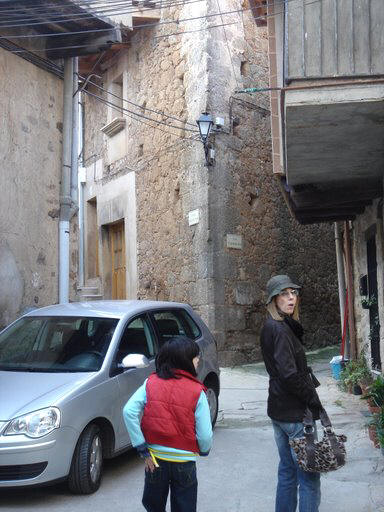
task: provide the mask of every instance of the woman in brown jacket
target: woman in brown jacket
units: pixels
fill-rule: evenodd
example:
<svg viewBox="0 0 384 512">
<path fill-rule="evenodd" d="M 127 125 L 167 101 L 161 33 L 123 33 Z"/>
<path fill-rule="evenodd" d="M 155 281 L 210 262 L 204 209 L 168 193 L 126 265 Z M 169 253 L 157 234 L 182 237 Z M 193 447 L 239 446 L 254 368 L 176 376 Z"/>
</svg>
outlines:
<svg viewBox="0 0 384 512">
<path fill-rule="evenodd" d="M 298 286 L 286 275 L 276 275 L 267 282 L 267 306 L 268 316 L 261 333 L 261 344 L 262 354 L 269 377 L 268 414 L 272 421 L 275 439 L 280 457 L 276 497 L 275 512 L 295 512 L 297 507 L 297 495 L 299 490 L 299 512 L 318 512 L 320 501 L 320 474 L 307 472 L 299 468 L 294 454 L 289 445 L 289 439 L 303 436 L 303 417 L 307 407 L 311 409 L 314 419 L 318 419 L 321 404 L 314 385 L 319 384 L 308 367 L 302 339 L 304 330 L 298 320 Z"/>
</svg>

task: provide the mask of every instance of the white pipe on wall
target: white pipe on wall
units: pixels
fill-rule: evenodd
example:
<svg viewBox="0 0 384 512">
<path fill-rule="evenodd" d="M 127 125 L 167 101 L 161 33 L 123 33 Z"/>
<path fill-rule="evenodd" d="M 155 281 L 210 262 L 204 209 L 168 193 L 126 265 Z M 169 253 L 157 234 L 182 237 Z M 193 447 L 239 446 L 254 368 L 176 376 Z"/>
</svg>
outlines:
<svg viewBox="0 0 384 512">
<path fill-rule="evenodd" d="M 73 93 L 72 100 L 73 103 L 72 108 L 72 139 L 71 144 L 72 148 L 71 153 L 71 197 L 73 201 L 75 209 L 73 213 L 75 213 L 78 205 L 78 171 L 79 149 L 79 111 L 78 70 L 78 57 L 73 57 Z"/>
<path fill-rule="evenodd" d="M 71 215 L 71 210 L 73 202 L 71 198 L 71 169 L 72 137 L 73 97 L 73 58 L 66 58 L 64 62 L 64 79 L 63 102 L 63 129 L 62 152 L 62 169 L 61 178 L 60 201 L 59 236 L 59 303 L 65 303 L 69 301 L 69 223 Z"/>
<path fill-rule="evenodd" d="M 69 300 L 69 245 L 70 225 L 69 220 L 59 220 L 59 260 L 60 264 L 59 273 L 59 303 L 67 303 Z"/>
<path fill-rule="evenodd" d="M 81 287 L 85 285 L 84 251 L 85 244 L 84 243 L 84 189 L 86 174 L 86 170 L 83 166 L 79 175 L 78 186 L 78 202 L 79 210 L 78 214 L 79 236 L 79 252 L 78 263 L 79 267 L 78 272 L 78 280 Z M 84 115 L 83 98 L 81 91 L 79 94 L 79 112 L 78 135 L 78 140 L 79 144 L 78 149 L 81 165 L 84 165 L 84 124 L 83 119 Z"/>
</svg>

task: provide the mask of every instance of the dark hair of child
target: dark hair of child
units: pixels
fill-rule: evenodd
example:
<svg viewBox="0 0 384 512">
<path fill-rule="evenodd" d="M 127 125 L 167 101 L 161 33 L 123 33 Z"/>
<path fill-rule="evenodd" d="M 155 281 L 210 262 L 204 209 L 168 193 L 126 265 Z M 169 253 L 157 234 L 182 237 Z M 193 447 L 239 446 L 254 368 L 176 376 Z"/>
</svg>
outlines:
<svg viewBox="0 0 384 512">
<path fill-rule="evenodd" d="M 197 374 L 193 363 L 193 359 L 199 355 L 200 351 L 198 344 L 194 341 L 184 336 L 174 336 L 165 342 L 160 349 L 156 357 L 156 372 L 158 376 L 163 379 L 179 378 L 175 372 L 177 369 L 186 371 L 196 378 Z"/>
</svg>

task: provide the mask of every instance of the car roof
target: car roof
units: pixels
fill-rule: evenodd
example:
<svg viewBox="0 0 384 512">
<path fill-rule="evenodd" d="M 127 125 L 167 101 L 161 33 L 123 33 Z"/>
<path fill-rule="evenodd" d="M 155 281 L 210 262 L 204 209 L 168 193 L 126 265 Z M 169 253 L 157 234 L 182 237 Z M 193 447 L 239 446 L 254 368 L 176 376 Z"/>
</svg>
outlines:
<svg viewBox="0 0 384 512">
<path fill-rule="evenodd" d="M 101 300 L 103 301 L 83 302 L 73 302 L 48 306 L 36 309 L 26 314 L 25 317 L 38 316 L 58 316 L 101 317 L 117 318 L 120 319 L 126 316 L 149 310 L 169 308 L 180 307 L 186 308 L 186 304 L 171 302 L 158 301 L 136 300 Z"/>
</svg>

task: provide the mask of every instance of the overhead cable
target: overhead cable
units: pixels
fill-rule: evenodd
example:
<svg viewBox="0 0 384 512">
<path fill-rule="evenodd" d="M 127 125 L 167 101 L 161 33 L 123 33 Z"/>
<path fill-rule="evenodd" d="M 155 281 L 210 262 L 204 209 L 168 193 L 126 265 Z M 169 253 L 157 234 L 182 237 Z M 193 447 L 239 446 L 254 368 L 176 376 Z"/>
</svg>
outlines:
<svg viewBox="0 0 384 512">
<path fill-rule="evenodd" d="M 28 7 L 4 7 L 0 8 L 0 13 L 4 14 L 8 13 L 12 14 L 33 12 L 42 12 L 47 13 L 47 10 L 57 10 L 58 7 L 77 7 L 83 9 L 95 8 L 102 10 L 110 9 L 112 7 L 110 6 L 121 5 L 127 6 L 127 0 L 112 0 L 108 2 L 104 0 L 84 0 L 80 1 L 71 1 L 72 5 L 69 4 L 58 6 L 58 3 L 48 4 L 42 4 L 38 6 Z M 147 6 L 138 7 L 134 5 L 131 5 L 132 9 L 135 9 L 135 12 L 142 12 L 159 10 L 179 1 L 180 0 L 164 0 L 162 1 L 155 1 L 153 6 L 145 5 Z M 77 10 L 75 14 L 79 14 Z"/>
<path fill-rule="evenodd" d="M 124 107 L 115 104 L 85 89 L 84 92 L 89 95 L 101 100 L 106 104 L 117 109 L 121 112 L 125 112 L 130 114 L 147 120 L 159 124 L 169 127 L 175 128 L 179 130 L 188 131 L 194 133 L 198 133 L 198 129 L 192 129 L 185 127 L 181 127 L 170 124 L 163 121 L 160 121 L 136 112 L 130 110 Z"/>
<path fill-rule="evenodd" d="M 164 116 L 177 122 L 185 124 L 192 126 L 196 126 L 193 124 L 185 121 L 172 115 L 166 113 L 166 112 L 153 109 L 149 108 L 133 102 L 123 97 L 121 97 L 104 88 L 92 81 L 88 79 L 87 83 L 106 93 L 115 98 L 132 105 L 143 110 L 154 113 L 158 115 Z M 85 77 L 80 76 L 78 77 L 84 80 Z"/>
<path fill-rule="evenodd" d="M 153 23 L 147 23 L 140 25 L 136 25 L 135 28 L 147 28 L 153 26 L 158 26 L 172 24 L 176 24 L 203 19 L 207 19 L 224 15 L 235 14 L 248 11 L 252 11 L 255 9 L 251 7 L 252 8 L 244 8 L 228 11 L 216 13 L 208 14 L 200 16 L 182 19 L 163 21 L 157 21 Z M 17 25 L 1 25 L 0 28 L 5 28 L 33 26 L 39 24 L 47 24 L 47 20 L 43 22 Z M 66 23 L 69 21 L 77 21 L 73 19 L 63 21 L 57 20 L 49 20 L 49 23 Z M 305 6 L 320 2 L 323 0 L 313 0 L 312 2 L 308 2 Z M 127 13 L 124 11 L 117 11 L 115 15 L 121 15 Z M 263 6 L 274 5 L 274 1 L 263 4 Z M 297 0 L 285 0 L 285 4 L 293 2 Z M 255 17 L 255 19 L 264 18 L 270 15 L 261 16 Z M 279 13 L 273 13 L 272 16 L 283 13 L 283 10 Z M 66 35 L 63 33 L 59 32 L 53 34 L 62 35 Z M 91 19 L 95 16 L 91 16 L 83 19 Z M 191 3 L 195 1 L 202 1 L 200 0 L 190 0 Z M 180 4 L 184 5 L 185 2 L 181 1 Z M 82 33 L 86 33 L 88 31 L 82 31 Z M 93 30 L 89 30 L 89 32 L 93 32 Z M 70 34 L 70 31 L 65 34 Z"/>
<path fill-rule="evenodd" d="M 219 16 L 221 15 L 219 13 L 218 13 L 192 18 L 188 18 L 180 20 L 175 20 L 145 24 L 135 26 L 135 29 L 143 29 L 149 28 L 152 26 L 156 26 L 168 24 L 178 24 L 182 22 L 187 22 Z M 212 26 L 208 26 L 204 28 L 193 31 L 184 31 L 156 36 L 151 39 L 155 39 L 169 37 L 176 35 L 182 35 L 180 34 L 201 31 L 237 23 L 239 22 L 234 22 L 227 24 L 223 24 Z M 38 49 L 32 50 L 35 52 L 43 52 L 61 50 L 74 48 L 72 49 L 88 47 L 90 43 L 82 45 L 70 45 L 52 48 Z M 253 18 L 257 19 L 263 19 L 283 14 L 283 12 L 274 12 L 274 13 L 256 17 Z M 223 12 L 222 15 L 243 12 L 253 10 L 249 8 L 238 10 Z M 311 0 L 313 1 L 306 4 L 306 6 L 321 2 L 323 0 Z M 13 53 L 21 53 L 29 50 L 24 50 L 14 50 Z M 55 33 L 55 35 L 65 35 L 70 33 Z M 286 3 L 297 1 L 295 0 L 286 0 Z M 10 39 L 13 37 L 9 35 L 3 38 Z M 125 43 L 118 43 L 121 44 L 132 44 L 129 42 Z M 85 33 L 88 31 L 81 31 L 81 33 Z M 89 32 L 94 32 L 93 30 Z"/>
<path fill-rule="evenodd" d="M 7 24 L 7 21 L 0 23 L 1 28 L 12 28 L 30 26 L 45 25 L 48 23 L 62 24 L 66 23 L 92 19 L 96 16 L 94 15 L 101 16 L 106 13 L 106 17 L 123 15 L 124 14 L 142 14 L 146 11 L 142 9 L 138 10 L 137 9 L 119 10 L 115 10 L 109 11 L 96 11 L 88 10 L 88 12 L 67 14 L 57 14 L 53 17 L 54 19 L 47 17 L 46 13 L 44 13 L 45 20 L 32 23 L 33 17 L 25 18 L 18 20 L 13 20 L 12 24 Z M 177 0 L 162 7 L 165 8 L 172 7 L 199 2 L 203 0 L 189 0 L 185 1 L 181 0 Z M 154 9 L 146 9 L 150 11 Z M 64 19 L 56 19 L 58 18 L 66 18 Z"/>
</svg>

